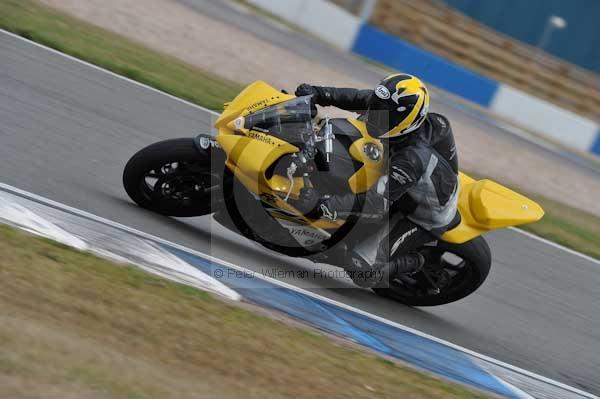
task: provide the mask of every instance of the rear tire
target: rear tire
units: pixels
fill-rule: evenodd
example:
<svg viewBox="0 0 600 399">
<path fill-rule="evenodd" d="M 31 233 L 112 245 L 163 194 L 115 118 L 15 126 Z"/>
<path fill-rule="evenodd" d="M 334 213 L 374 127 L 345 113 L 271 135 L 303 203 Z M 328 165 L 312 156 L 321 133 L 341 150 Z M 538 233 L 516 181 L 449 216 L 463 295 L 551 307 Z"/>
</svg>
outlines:
<svg viewBox="0 0 600 399">
<path fill-rule="evenodd" d="M 209 150 L 202 151 L 195 146 L 193 138 L 181 138 L 161 141 L 153 144 L 137 152 L 126 164 L 123 175 L 123 185 L 129 197 L 141 207 L 164 215 L 178 217 L 191 217 L 205 215 L 211 213 L 211 194 L 205 192 L 205 186 L 220 185 L 220 178 L 211 172 L 211 159 Z M 178 188 L 185 187 L 185 193 L 176 192 L 172 194 L 164 188 L 175 190 L 171 186 Z M 153 178 L 148 176 L 156 176 L 157 181 L 153 188 L 147 181 Z M 202 187 L 202 192 L 197 188 Z"/>
<path fill-rule="evenodd" d="M 480 287 L 488 276 L 491 266 L 491 250 L 483 237 L 479 237 L 462 244 L 455 244 L 439 241 L 435 249 L 442 253 L 449 253 L 455 255 L 464 261 L 461 271 L 450 281 L 449 285 L 438 293 L 432 293 L 422 292 L 422 296 L 405 289 L 403 283 L 390 282 L 389 287 L 372 289 L 379 295 L 397 301 L 410 306 L 436 306 L 451 303 L 466 297 L 471 294 Z"/>
</svg>

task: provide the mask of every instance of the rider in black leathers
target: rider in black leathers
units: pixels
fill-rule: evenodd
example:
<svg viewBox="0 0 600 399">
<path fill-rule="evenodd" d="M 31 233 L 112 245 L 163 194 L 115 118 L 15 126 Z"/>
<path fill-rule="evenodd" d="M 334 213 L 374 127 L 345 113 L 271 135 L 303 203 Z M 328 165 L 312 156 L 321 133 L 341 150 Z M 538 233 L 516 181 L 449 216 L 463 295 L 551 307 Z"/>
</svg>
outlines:
<svg viewBox="0 0 600 399">
<path fill-rule="evenodd" d="M 410 274 L 418 272 L 424 266 L 425 258 L 414 250 L 430 242 L 436 241 L 448 228 L 458 223 L 459 217 L 457 212 L 458 192 L 458 163 L 455 142 L 449 122 L 444 116 L 428 112 L 429 100 L 428 91 L 420 80 L 410 75 L 393 75 L 383 80 L 374 90 L 360 90 L 348 88 L 321 87 L 302 84 L 296 90 L 296 96 L 312 95 L 315 103 L 322 106 L 333 106 L 346 110 L 360 113 L 370 135 L 379 138 L 384 145 L 387 160 L 388 174 L 380 179 L 379 184 L 368 192 L 360 195 L 328 196 L 305 190 L 303 199 L 307 205 L 307 214 L 313 217 L 322 217 L 321 212 L 342 215 L 356 209 L 356 200 L 362 213 L 389 213 L 388 220 L 378 233 L 368 238 L 353 251 L 349 273 L 357 284 L 370 287 L 382 283 L 382 279 L 402 273 Z"/>
</svg>

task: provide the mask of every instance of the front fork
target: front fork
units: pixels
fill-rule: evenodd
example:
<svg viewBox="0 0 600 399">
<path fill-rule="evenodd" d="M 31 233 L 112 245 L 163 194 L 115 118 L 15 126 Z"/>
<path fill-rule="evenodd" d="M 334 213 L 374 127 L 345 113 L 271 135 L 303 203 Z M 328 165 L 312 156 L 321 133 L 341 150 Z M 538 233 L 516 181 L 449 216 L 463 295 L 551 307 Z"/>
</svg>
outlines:
<svg viewBox="0 0 600 399">
<path fill-rule="evenodd" d="M 212 193 L 211 196 L 211 205 L 218 207 L 224 203 L 223 188 L 226 184 L 225 180 L 228 176 L 225 163 L 226 158 L 226 154 L 221 148 L 215 137 L 209 134 L 200 134 L 193 138 L 194 145 L 200 157 L 210 160 L 210 173 L 218 178 L 221 183 L 218 192 Z"/>
</svg>

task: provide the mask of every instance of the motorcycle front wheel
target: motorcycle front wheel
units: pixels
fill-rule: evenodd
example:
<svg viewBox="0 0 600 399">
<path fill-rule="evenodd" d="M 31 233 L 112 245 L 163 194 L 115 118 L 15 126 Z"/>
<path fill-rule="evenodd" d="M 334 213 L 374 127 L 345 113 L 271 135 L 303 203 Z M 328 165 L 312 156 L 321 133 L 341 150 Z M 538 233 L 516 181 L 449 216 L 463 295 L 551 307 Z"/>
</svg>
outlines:
<svg viewBox="0 0 600 399">
<path fill-rule="evenodd" d="M 489 274 L 491 263 L 491 254 L 489 246 L 483 237 L 479 237 L 462 244 L 455 244 L 439 241 L 436 246 L 425 246 L 418 250 L 426 258 L 426 264 L 422 271 L 410 276 L 402 276 L 392 279 L 386 287 L 372 289 L 379 295 L 402 303 L 411 306 L 436 306 L 450 303 L 466 297 L 471 294 L 481 286 Z"/>
<path fill-rule="evenodd" d="M 151 145 L 139 151 L 129 160 L 124 169 L 123 178 L 123 185 L 129 197 L 141 207 L 163 215 L 178 217 L 191 217 L 209 214 L 212 210 L 211 202 L 215 202 L 214 193 L 220 190 L 220 179 L 218 175 L 211 172 L 211 164 L 210 153 L 206 151 L 202 152 L 195 146 L 193 138 L 181 138 L 161 141 Z"/>
</svg>

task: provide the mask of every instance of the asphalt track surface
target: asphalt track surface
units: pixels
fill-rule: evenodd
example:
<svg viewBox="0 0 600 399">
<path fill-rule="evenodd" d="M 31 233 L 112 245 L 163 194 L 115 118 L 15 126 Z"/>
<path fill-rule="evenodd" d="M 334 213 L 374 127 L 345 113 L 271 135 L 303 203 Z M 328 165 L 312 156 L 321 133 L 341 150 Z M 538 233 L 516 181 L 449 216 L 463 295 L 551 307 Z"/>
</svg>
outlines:
<svg viewBox="0 0 600 399">
<path fill-rule="evenodd" d="M 0 181 L 221 258 L 253 270 L 311 270 L 315 265 L 271 253 L 221 228 L 206 217 L 186 220 L 168 218 L 153 214 L 137 207 L 128 199 L 121 185 L 122 168 L 130 156 L 141 147 L 165 138 L 186 137 L 209 131 L 212 116 L 198 108 L 0 32 Z M 443 307 L 422 309 L 408 308 L 378 297 L 369 291 L 353 287 L 348 280 L 325 278 L 306 280 L 287 279 L 288 282 L 484 354 L 595 394 L 600 394 L 600 303 L 596 289 L 600 284 L 600 264 L 574 255 L 514 231 L 500 231 L 487 235 L 494 259 L 491 275 L 485 285 L 469 298 Z"/>
</svg>

